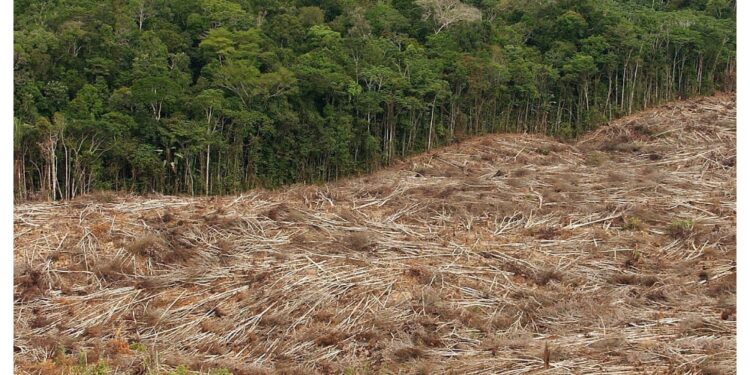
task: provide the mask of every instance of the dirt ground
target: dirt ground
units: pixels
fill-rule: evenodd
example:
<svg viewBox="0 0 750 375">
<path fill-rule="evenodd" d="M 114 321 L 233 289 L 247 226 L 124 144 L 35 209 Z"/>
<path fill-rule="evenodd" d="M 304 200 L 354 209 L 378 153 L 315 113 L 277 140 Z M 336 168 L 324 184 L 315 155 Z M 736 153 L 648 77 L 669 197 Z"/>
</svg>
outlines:
<svg viewBox="0 0 750 375">
<path fill-rule="evenodd" d="M 48 374 L 160 373 L 268 374 L 522 374 L 728 374 L 736 372 L 736 112 L 734 96 L 722 95 L 673 103 L 616 121 L 572 143 L 537 135 L 487 135 L 415 157 L 375 174 L 318 186 L 293 186 L 277 191 L 252 191 L 240 196 L 215 198 L 141 197 L 101 193 L 64 203 L 28 203 L 15 206 L 15 373 Z"/>
</svg>

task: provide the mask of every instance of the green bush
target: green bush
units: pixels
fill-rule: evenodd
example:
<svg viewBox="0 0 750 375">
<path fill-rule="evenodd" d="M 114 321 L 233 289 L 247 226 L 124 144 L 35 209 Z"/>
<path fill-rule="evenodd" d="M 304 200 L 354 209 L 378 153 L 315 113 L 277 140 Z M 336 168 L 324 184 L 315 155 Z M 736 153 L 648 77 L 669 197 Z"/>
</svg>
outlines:
<svg viewBox="0 0 750 375">
<path fill-rule="evenodd" d="M 173 371 L 168 374 L 170 375 L 192 375 L 193 373 L 184 365 L 178 365 Z"/>
<path fill-rule="evenodd" d="M 624 218 L 624 223 L 623 228 L 627 230 L 643 230 L 645 226 L 640 218 L 636 216 L 628 216 Z"/>
<path fill-rule="evenodd" d="M 692 232 L 694 226 L 694 222 L 689 219 L 676 219 L 670 223 L 667 229 L 668 233 L 673 237 L 677 238 L 681 238 L 688 237 Z"/>
<path fill-rule="evenodd" d="M 595 151 L 590 153 L 589 153 L 586 158 L 586 165 L 594 167 L 596 167 L 600 166 L 606 162 L 609 158 L 607 154 L 599 151 Z"/>
</svg>

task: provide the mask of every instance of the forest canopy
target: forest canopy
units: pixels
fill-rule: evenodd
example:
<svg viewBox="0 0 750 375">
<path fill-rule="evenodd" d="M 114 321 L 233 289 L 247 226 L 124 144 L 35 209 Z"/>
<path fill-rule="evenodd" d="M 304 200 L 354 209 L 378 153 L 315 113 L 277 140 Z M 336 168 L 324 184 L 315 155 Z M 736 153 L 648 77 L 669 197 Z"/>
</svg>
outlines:
<svg viewBox="0 0 750 375">
<path fill-rule="evenodd" d="M 373 170 L 403 157 L 471 136 L 491 132 L 537 132 L 563 137 L 574 136 L 604 122 L 665 101 L 735 88 L 736 5 L 734 0 L 398 0 L 366 1 L 344 0 L 14 0 L 14 188 L 17 198 L 67 199 L 99 189 L 176 194 L 229 194 L 260 186 L 269 187 L 296 182 L 318 182 Z"/>
</svg>

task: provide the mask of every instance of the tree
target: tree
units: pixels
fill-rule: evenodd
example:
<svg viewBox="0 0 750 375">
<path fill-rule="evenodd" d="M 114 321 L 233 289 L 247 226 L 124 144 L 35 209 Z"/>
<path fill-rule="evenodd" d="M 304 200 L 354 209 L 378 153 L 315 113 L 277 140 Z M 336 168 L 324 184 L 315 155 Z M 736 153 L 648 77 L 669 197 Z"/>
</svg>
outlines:
<svg viewBox="0 0 750 375">
<path fill-rule="evenodd" d="M 436 24 L 435 34 L 437 34 L 447 27 L 459 22 L 469 22 L 481 20 L 481 13 L 479 9 L 464 3 L 459 0 L 417 0 L 414 2 L 424 9 L 424 17 L 433 19 Z"/>
<path fill-rule="evenodd" d="M 210 192 L 210 175 L 211 149 L 213 134 L 222 119 L 221 113 L 224 106 L 224 97 L 222 91 L 215 89 L 208 89 L 203 91 L 195 98 L 194 103 L 205 115 L 207 133 L 205 169 L 204 173 L 205 177 L 205 183 L 204 188 L 207 196 Z"/>
<path fill-rule="evenodd" d="M 136 103 L 148 106 L 151 110 L 153 118 L 158 121 L 162 118 L 165 105 L 169 105 L 175 103 L 178 93 L 178 87 L 173 80 L 165 76 L 155 76 L 151 77 L 143 78 L 134 81 L 132 89 L 133 98 Z"/>
<path fill-rule="evenodd" d="M 407 155 L 440 146 L 466 136 L 498 131 L 543 132 L 552 135 L 570 136 L 610 119 L 673 99 L 734 89 L 736 71 L 736 2 L 723 0 L 677 1 L 621 0 L 605 1 L 583 0 L 529 1 L 483 0 L 400 0 L 363 2 L 334 0 L 289 2 L 284 0 L 137 0 L 103 2 L 89 1 L 22 1 L 14 10 L 14 103 L 15 189 L 19 200 L 40 193 L 50 199 L 68 199 L 96 187 L 145 192 L 220 194 L 301 181 L 316 182 L 372 170 Z"/>
<path fill-rule="evenodd" d="M 151 8 L 151 4 L 149 0 L 131 0 L 129 4 L 130 11 L 138 26 L 138 29 L 142 31 L 146 20 L 152 17 L 153 10 Z"/>
</svg>

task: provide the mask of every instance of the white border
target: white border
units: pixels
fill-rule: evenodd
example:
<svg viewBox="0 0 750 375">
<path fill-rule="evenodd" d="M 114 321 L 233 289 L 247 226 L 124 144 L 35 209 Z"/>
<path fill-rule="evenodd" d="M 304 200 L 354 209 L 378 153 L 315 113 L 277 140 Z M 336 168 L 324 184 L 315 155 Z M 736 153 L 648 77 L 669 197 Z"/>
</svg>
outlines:
<svg viewBox="0 0 750 375">
<path fill-rule="evenodd" d="M 0 332 L 3 336 L 0 340 L 0 373 L 7 374 L 13 374 L 13 328 L 14 324 L 13 313 L 13 187 L 12 179 L 13 173 L 13 16 L 13 1 L 0 1 L 0 50 L 2 54 L 0 61 L 0 76 L 5 78 L 0 79 L 0 110 L 2 114 L 0 126 L 0 141 L 6 146 L 0 146 L 0 173 L 2 177 L 0 185 L 0 240 L 2 244 L 0 251 L 0 303 L 2 305 L 0 320 Z"/>
<path fill-rule="evenodd" d="M 13 168 L 13 24 L 13 1 L 0 1 L 0 31 L 0 50 L 2 54 L 0 69 L 0 75 L 6 78 L 0 79 L 0 110 L 3 122 L 0 126 L 0 138 L 6 146 L 0 148 L 0 176 L 4 177 L 0 186 L 0 211 L 0 238 L 2 242 L 0 265 L 0 302 L 3 306 L 0 317 L 0 332 L 3 336 L 0 340 L 0 374 L 13 374 L 13 368 L 13 219 L 13 186 L 12 182 Z M 750 157 L 748 149 L 740 146 L 748 146 L 747 130 L 742 125 L 747 118 L 746 111 L 750 106 L 750 96 L 745 94 L 745 89 L 750 87 L 749 76 L 744 74 L 744 62 L 749 62 L 747 37 L 750 33 L 748 26 L 740 21 L 750 19 L 742 16 L 750 16 L 746 9 L 748 2 L 737 0 L 737 60 L 737 106 L 738 110 L 737 127 L 738 138 L 737 159 L 737 250 L 738 269 L 737 306 L 738 311 L 737 320 L 737 374 L 750 374 L 750 358 L 741 355 L 743 349 L 747 349 L 750 341 L 750 330 L 744 320 L 748 315 L 748 290 L 744 287 L 750 287 L 750 278 L 744 269 L 749 257 L 742 251 L 744 245 L 750 244 L 750 236 L 747 217 L 750 217 L 750 199 L 743 193 L 742 188 L 747 186 Z"/>
<path fill-rule="evenodd" d="M 750 34 L 748 25 L 740 20 L 747 20 L 746 16 L 750 16 L 747 12 L 747 1 L 737 1 L 737 147 L 737 257 L 737 360 L 737 374 L 743 374 L 750 373 L 750 359 L 742 355 L 742 349 L 748 349 L 749 336 L 750 332 L 744 321 L 748 316 L 748 292 L 745 287 L 750 286 L 750 279 L 745 269 L 749 257 L 741 250 L 750 243 L 750 236 L 747 219 L 750 212 L 748 196 L 743 192 L 743 188 L 748 186 L 748 164 L 750 160 L 747 148 L 743 147 L 748 145 L 748 131 L 743 125 L 747 117 L 747 109 L 750 104 L 750 97 L 746 92 L 750 82 L 748 80 L 749 76 L 744 73 L 744 63 L 748 62 L 748 45 L 746 37 Z"/>
</svg>

